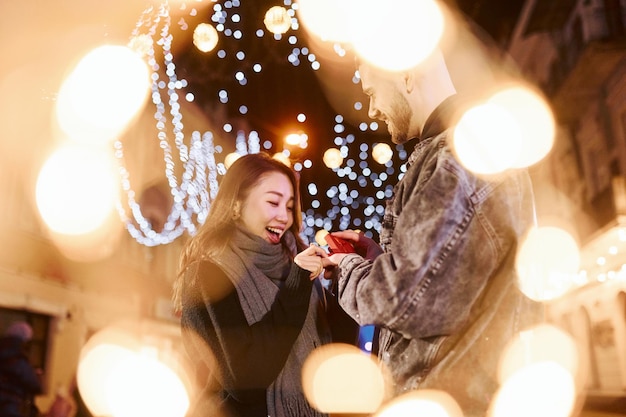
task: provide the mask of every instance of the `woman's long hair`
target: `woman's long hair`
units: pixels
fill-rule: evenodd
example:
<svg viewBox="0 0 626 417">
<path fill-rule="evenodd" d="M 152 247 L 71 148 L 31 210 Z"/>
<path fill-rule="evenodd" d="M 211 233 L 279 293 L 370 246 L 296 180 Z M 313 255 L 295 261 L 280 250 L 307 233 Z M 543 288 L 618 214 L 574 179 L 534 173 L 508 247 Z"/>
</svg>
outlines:
<svg viewBox="0 0 626 417">
<path fill-rule="evenodd" d="M 294 192 L 293 223 L 289 230 L 294 234 L 298 251 L 303 250 L 306 246 L 300 235 L 302 224 L 302 214 L 298 179 L 294 171 L 282 162 L 264 153 L 243 155 L 234 162 L 223 177 L 217 194 L 210 208 L 208 216 L 204 223 L 182 249 L 173 297 L 176 308 L 180 308 L 180 292 L 183 276 L 188 266 L 192 263 L 206 258 L 218 256 L 229 242 L 236 227 L 236 220 L 234 215 L 236 202 L 242 203 L 264 175 L 273 172 L 281 173 L 288 177 L 292 185 Z M 293 257 L 291 252 L 285 245 L 285 250 Z"/>
</svg>

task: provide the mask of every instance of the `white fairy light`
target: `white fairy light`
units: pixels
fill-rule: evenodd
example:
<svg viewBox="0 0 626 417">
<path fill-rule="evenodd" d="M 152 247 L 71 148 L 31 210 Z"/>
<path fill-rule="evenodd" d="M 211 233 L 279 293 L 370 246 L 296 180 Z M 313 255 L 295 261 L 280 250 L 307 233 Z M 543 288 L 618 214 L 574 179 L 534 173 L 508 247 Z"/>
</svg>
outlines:
<svg viewBox="0 0 626 417">
<path fill-rule="evenodd" d="M 131 37 L 145 39 L 146 34 L 153 39 L 160 26 L 160 39 L 150 45 L 146 54 L 152 73 L 151 99 L 157 110 L 154 115 L 158 132 L 157 137 L 160 148 L 164 151 L 165 174 L 173 199 L 173 205 L 162 230 L 157 232 L 143 215 L 135 197 L 137 193 L 131 188 L 130 174 L 124 165 L 123 143 L 118 140 L 115 144 L 116 155 L 120 163 L 120 172 L 122 185 L 132 217 L 127 214 L 121 202 L 118 203 L 118 211 L 130 235 L 140 243 L 149 246 L 153 246 L 170 243 L 185 231 L 194 234 L 198 224 L 202 224 L 206 218 L 212 201 L 217 191 L 217 169 L 214 156 L 216 150 L 211 132 L 207 132 L 203 135 L 196 131 L 192 133 L 189 146 L 185 145 L 184 138 L 182 116 L 180 110 L 178 90 L 187 84 L 185 80 L 179 80 L 176 75 L 171 48 L 173 37 L 169 31 L 171 22 L 168 3 L 164 2 L 157 11 L 150 6 L 141 16 Z M 183 168 L 182 177 L 179 182 L 174 173 L 175 163 L 170 135 L 167 130 L 170 124 L 173 140 Z M 159 72 L 160 66 L 157 62 L 154 47 L 155 43 L 162 48 L 163 63 L 168 79 L 163 81 Z M 167 118 L 166 106 L 162 98 L 162 89 L 166 92 L 171 120 Z M 147 28 L 147 33 L 140 33 Z"/>
</svg>

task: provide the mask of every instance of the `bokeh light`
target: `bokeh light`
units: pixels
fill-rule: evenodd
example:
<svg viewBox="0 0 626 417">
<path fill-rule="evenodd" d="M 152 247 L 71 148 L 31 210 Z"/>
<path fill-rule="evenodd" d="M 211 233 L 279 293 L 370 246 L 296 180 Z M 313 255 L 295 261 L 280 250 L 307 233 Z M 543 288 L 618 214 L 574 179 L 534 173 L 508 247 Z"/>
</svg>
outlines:
<svg viewBox="0 0 626 417">
<path fill-rule="evenodd" d="M 468 169 L 478 174 L 483 174 L 487 175 L 499 173 L 513 166 L 521 148 L 521 136 L 519 126 L 510 114 L 497 105 L 488 103 L 476 105 L 468 109 L 461 117 L 454 129 L 453 136 L 453 146 L 459 161 Z"/>
<path fill-rule="evenodd" d="M 107 398 L 110 402 L 111 415 L 115 417 L 134 417 L 142 415 L 148 415 L 154 417 L 183 417 L 189 405 L 189 399 L 184 386 L 178 376 L 170 369 L 158 360 L 148 350 L 138 352 L 132 355 L 125 355 L 117 362 L 112 364 L 110 378 L 112 384 L 108 387 Z"/>
<path fill-rule="evenodd" d="M 584 376 L 580 374 L 580 359 L 575 341 L 569 334 L 552 324 L 543 323 L 531 328 L 521 331 L 505 349 L 500 359 L 498 374 L 498 380 L 502 384 L 516 372 L 528 365 L 539 362 L 552 361 L 557 363 L 565 369 L 576 379 L 584 380 Z"/>
<path fill-rule="evenodd" d="M 516 262 L 516 269 L 518 273 L 520 290 L 531 299 L 539 301 L 545 301 L 554 299 L 563 295 L 574 285 L 575 279 L 580 267 L 580 251 L 574 238 L 566 231 L 557 227 L 545 226 L 547 227 L 533 227 L 527 234 L 518 251 Z"/>
<path fill-rule="evenodd" d="M 292 162 L 290 158 L 285 153 L 281 152 L 273 154 L 273 158 L 281 162 L 287 166 L 290 167 L 292 166 Z"/>
<path fill-rule="evenodd" d="M 302 139 L 301 134 L 297 133 L 289 133 L 285 138 L 285 144 L 295 146 L 299 145 Z"/>
<path fill-rule="evenodd" d="M 495 93 L 488 102 L 499 105 L 515 119 L 521 134 L 521 146 L 519 154 L 512 165 L 519 168 L 531 166 L 545 157 L 552 148 L 555 136 L 555 121 L 550 107 L 544 98 L 536 92 L 526 86 L 512 86 Z"/>
<path fill-rule="evenodd" d="M 195 27 L 193 34 L 193 43 L 200 51 L 204 52 L 208 52 L 213 50 L 216 46 L 218 42 L 219 38 L 217 30 L 211 25 L 207 23 L 200 23 Z"/>
<path fill-rule="evenodd" d="M 380 164 L 383 165 L 390 161 L 393 155 L 393 152 L 390 146 L 386 143 L 377 143 L 372 150 L 372 156 L 375 161 Z"/>
<path fill-rule="evenodd" d="M 56 248 L 67 258 L 77 262 L 95 262 L 105 260 L 115 253 L 119 246 L 124 230 L 123 224 L 120 221 L 119 215 L 112 210 L 109 215 L 99 227 L 91 231 L 78 234 L 71 234 L 59 233 L 52 230 L 48 230 L 48 236 Z"/>
<path fill-rule="evenodd" d="M 287 32 L 291 26 L 291 18 L 288 12 L 284 7 L 278 6 L 273 6 L 265 13 L 264 23 L 267 29 L 271 32 L 275 34 L 283 34 Z"/>
<path fill-rule="evenodd" d="M 325 240 L 325 236 L 329 234 L 329 232 L 325 229 L 320 229 L 315 235 L 315 242 L 320 246 L 327 246 L 327 242 Z"/>
<path fill-rule="evenodd" d="M 109 387 L 114 386 L 113 370 L 116 363 L 125 363 L 128 358 L 134 357 L 133 351 L 116 344 L 107 344 L 103 343 L 85 352 L 78 367 L 77 374 L 77 381 L 80 394 L 86 404 L 93 415 L 98 416 L 112 415 L 111 410 L 110 398 L 107 394 Z"/>
<path fill-rule="evenodd" d="M 224 167 L 228 169 L 241 155 L 237 153 L 233 152 L 228 154 L 227 154 L 224 160 Z"/>
<path fill-rule="evenodd" d="M 298 14 L 300 21 L 306 28 L 309 32 L 314 34 L 324 41 L 342 42 L 346 42 L 350 40 L 349 29 L 350 10 L 354 5 L 354 0 L 297 0 L 298 8 Z"/>
<path fill-rule="evenodd" d="M 328 168 L 333 169 L 339 168 L 343 162 L 343 158 L 341 154 L 341 151 L 335 148 L 329 148 L 324 152 L 323 159 L 324 163 Z"/>
<path fill-rule="evenodd" d="M 115 45 L 104 45 L 94 49 L 82 58 L 61 86 L 56 105 L 57 119 L 62 130 L 73 140 L 101 143 L 115 139 L 139 111 L 147 98 L 150 84 L 148 67 L 140 55 L 128 47 Z"/>
<path fill-rule="evenodd" d="M 383 400 L 384 392 L 384 378 L 377 363 L 371 355 L 365 353 L 356 346 L 336 343 L 321 346 L 314 350 L 307 358 L 302 369 L 302 380 L 304 393 L 307 399 L 314 408 L 324 413 L 370 413 L 378 409 Z"/>
<path fill-rule="evenodd" d="M 140 55 L 140 56 L 145 58 L 149 53 L 151 48 L 153 48 L 154 44 L 153 40 L 151 36 L 147 34 L 138 34 L 130 38 L 128 45 L 128 47 Z"/>
<path fill-rule="evenodd" d="M 355 51 L 363 59 L 374 65 L 392 70 L 404 70 L 415 66 L 425 60 L 437 47 L 443 35 L 445 24 L 444 15 L 438 2 L 431 0 L 388 0 L 383 5 L 377 0 L 363 0 L 358 2 L 358 7 L 351 8 L 350 35 Z"/>
<path fill-rule="evenodd" d="M 158 350 L 146 344 L 125 325 L 116 324 L 105 328 L 94 334 L 81 349 L 79 365 L 77 371 L 77 381 L 79 392 L 93 416 L 128 417 L 142 415 L 148 415 L 156 417 L 183 417 L 189 406 L 189 396 L 182 378 L 158 358 Z"/>
<path fill-rule="evenodd" d="M 57 233 L 72 235 L 88 233 L 100 227 L 114 210 L 119 197 L 119 180 L 117 176 L 115 161 L 111 153 L 101 149 L 78 145 L 67 145 L 58 149 L 50 156 L 41 169 L 38 176 L 36 187 L 36 203 L 41 216 L 48 227 Z"/>
<path fill-rule="evenodd" d="M 575 400 L 575 388 L 572 376 L 567 370 L 557 363 L 552 361 L 544 361 L 531 364 L 520 369 L 509 377 L 496 393 L 488 413 L 488 417 L 568 417 L 573 409 Z"/>
<path fill-rule="evenodd" d="M 441 390 L 425 389 L 408 392 L 397 397 L 384 406 L 379 412 L 374 415 L 377 417 L 413 417 L 417 416 L 434 417 L 463 417 L 463 412 L 458 404 L 451 395 Z"/>
</svg>

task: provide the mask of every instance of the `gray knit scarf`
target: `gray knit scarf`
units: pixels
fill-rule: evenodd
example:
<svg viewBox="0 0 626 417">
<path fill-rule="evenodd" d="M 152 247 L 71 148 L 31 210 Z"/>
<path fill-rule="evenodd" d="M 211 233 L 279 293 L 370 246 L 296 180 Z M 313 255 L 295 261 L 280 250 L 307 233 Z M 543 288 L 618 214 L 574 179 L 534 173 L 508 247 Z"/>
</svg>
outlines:
<svg viewBox="0 0 626 417">
<path fill-rule="evenodd" d="M 270 309 L 277 296 L 280 287 L 289 274 L 292 268 L 297 268 L 281 244 L 271 244 L 263 239 L 240 228 L 237 228 L 228 246 L 215 262 L 220 266 L 235 286 L 244 314 L 249 325 L 260 321 Z M 313 349 L 323 344 L 331 342 L 328 326 L 324 318 L 321 285 L 317 279 L 311 295 L 309 310 L 302 329 L 280 374 L 267 391 L 268 417 L 320 417 L 326 415 L 311 408 L 303 394 L 301 380 L 301 369 L 304 362 Z M 295 237 L 291 232 L 287 231 L 282 238 L 293 255 L 297 252 Z"/>
</svg>

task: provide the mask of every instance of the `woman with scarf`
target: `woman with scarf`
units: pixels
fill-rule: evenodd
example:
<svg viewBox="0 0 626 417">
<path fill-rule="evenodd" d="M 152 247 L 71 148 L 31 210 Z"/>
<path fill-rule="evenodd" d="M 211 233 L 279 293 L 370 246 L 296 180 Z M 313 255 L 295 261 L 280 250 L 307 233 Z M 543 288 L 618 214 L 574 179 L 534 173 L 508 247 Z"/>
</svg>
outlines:
<svg viewBox="0 0 626 417">
<path fill-rule="evenodd" d="M 297 177 L 289 167 L 264 153 L 244 155 L 233 163 L 223 178 L 207 219 L 196 235 L 188 241 L 181 255 L 179 273 L 175 288 L 175 303 L 180 310 L 183 341 L 189 356 L 206 384 L 190 409 L 189 416 L 224 417 L 320 417 L 324 415 L 311 407 L 304 396 L 300 379 L 303 362 L 316 347 L 333 341 L 330 323 L 344 331 L 334 341 L 355 342 L 359 327 L 339 310 L 329 309 L 341 317 L 328 317 L 329 304 L 334 302 L 316 278 L 322 273 L 322 258 L 328 255 L 323 249 L 314 245 L 307 247 L 299 235 L 302 222 Z"/>
</svg>

